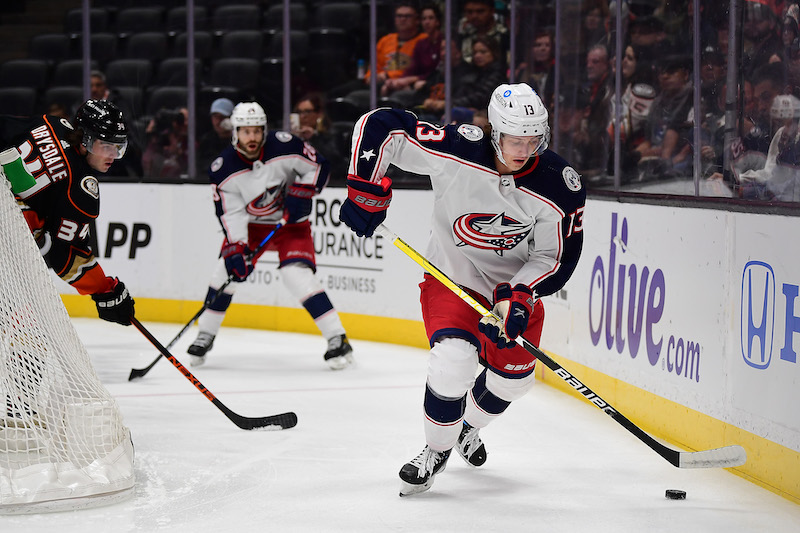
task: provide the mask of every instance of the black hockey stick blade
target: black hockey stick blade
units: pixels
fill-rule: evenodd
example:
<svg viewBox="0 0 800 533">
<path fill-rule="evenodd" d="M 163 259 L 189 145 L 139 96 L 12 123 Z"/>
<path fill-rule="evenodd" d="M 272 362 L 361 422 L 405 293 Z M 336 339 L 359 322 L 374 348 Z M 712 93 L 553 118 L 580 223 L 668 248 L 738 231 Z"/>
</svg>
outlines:
<svg viewBox="0 0 800 533">
<path fill-rule="evenodd" d="M 223 285 L 220 286 L 216 294 L 210 301 L 206 301 L 193 317 L 188 321 L 166 347 L 168 351 L 180 338 L 191 325 L 194 321 L 198 319 L 203 312 L 217 300 L 227 286 L 233 282 L 233 277 L 229 276 Z M 128 381 L 143 377 L 156 365 L 163 355 L 159 354 L 147 367 L 140 369 L 132 368 L 129 376 Z M 257 256 L 274 234 L 282 227 L 283 223 L 279 223 L 273 229 L 261 242 L 258 247 L 254 250 L 250 256 L 251 258 Z"/>
<path fill-rule="evenodd" d="M 526 339 L 521 336 L 516 339 L 519 344 L 583 396 L 590 402 L 607 414 L 671 464 L 679 468 L 728 468 L 742 465 L 746 462 L 747 458 L 744 448 L 738 445 L 733 445 L 714 449 L 691 452 L 678 451 L 662 444 L 628 419 L 555 361 Z"/>
<path fill-rule="evenodd" d="M 663 445 L 632 422 L 537 347 L 520 335 L 515 341 L 581 394 L 591 403 L 607 414 L 670 463 L 679 468 L 706 468 L 733 467 L 743 465 L 747 459 L 745 450 L 739 444 L 710 450 L 691 452 L 681 452 Z M 484 317 L 492 317 L 499 320 L 496 316 L 423 256 L 381 223 L 375 231 L 386 238 L 439 281 Z"/>
<path fill-rule="evenodd" d="M 158 341 L 136 318 L 132 317 L 131 322 L 161 353 L 167 359 L 208 399 L 234 423 L 241 429 L 250 430 L 260 429 L 275 430 L 293 428 L 297 423 L 297 416 L 293 411 L 264 417 L 245 417 L 234 412 L 226 406 L 209 390 Z"/>
</svg>

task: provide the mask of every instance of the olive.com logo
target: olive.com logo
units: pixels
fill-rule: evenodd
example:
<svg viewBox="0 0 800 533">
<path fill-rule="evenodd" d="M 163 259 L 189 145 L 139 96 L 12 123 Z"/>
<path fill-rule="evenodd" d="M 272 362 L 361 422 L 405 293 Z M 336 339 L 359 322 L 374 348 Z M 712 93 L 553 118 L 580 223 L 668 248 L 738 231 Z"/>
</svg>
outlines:
<svg viewBox="0 0 800 533">
<path fill-rule="evenodd" d="M 750 261 L 743 268 L 741 299 L 740 332 L 742 355 L 745 363 L 754 368 L 763 370 L 770 367 L 775 343 L 781 343 L 782 347 L 779 352 L 779 359 L 793 363 L 797 363 L 797 355 L 793 347 L 794 334 L 800 334 L 800 319 L 794 312 L 799 286 L 788 283 L 781 284 L 781 296 L 777 291 L 778 285 L 772 265 L 759 261 Z"/>
</svg>

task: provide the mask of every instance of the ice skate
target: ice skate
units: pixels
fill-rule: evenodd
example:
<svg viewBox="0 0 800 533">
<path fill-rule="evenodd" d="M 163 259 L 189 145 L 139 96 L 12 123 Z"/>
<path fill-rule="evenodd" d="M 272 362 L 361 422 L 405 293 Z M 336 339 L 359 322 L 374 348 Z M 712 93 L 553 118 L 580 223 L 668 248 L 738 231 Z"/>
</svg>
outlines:
<svg viewBox="0 0 800 533">
<path fill-rule="evenodd" d="M 352 355 L 353 350 L 347 339 L 346 335 L 342 334 L 329 339 L 326 353 L 324 355 L 324 359 L 333 370 L 338 370 L 343 369 L 354 362 Z"/>
<path fill-rule="evenodd" d="M 205 355 L 213 346 L 213 342 L 216 336 L 205 332 L 200 332 L 197 337 L 186 351 L 191 355 L 190 362 L 190 366 L 197 367 L 203 365 L 205 362 Z"/>
<path fill-rule="evenodd" d="M 423 492 L 427 490 L 432 486 L 435 475 L 444 470 L 451 451 L 438 452 L 431 449 L 426 445 L 422 452 L 416 457 L 402 467 L 399 473 L 401 480 L 400 497 Z"/>
<path fill-rule="evenodd" d="M 457 442 L 456 449 L 459 455 L 471 466 L 478 467 L 482 465 L 486 462 L 487 456 L 485 447 L 479 435 L 479 429 L 469 425 L 465 420 Z"/>
</svg>

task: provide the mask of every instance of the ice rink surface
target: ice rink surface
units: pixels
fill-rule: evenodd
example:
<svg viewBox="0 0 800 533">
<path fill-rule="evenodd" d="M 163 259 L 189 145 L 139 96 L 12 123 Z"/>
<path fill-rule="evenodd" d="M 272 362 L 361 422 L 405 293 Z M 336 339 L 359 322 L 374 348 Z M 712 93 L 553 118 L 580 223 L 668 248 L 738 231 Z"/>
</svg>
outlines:
<svg viewBox="0 0 800 533">
<path fill-rule="evenodd" d="M 540 384 L 481 433 L 489 454 L 485 466 L 472 469 L 455 453 L 428 493 L 399 498 L 399 468 L 423 448 L 422 403 L 426 369 L 426 350 L 354 340 L 356 366 L 340 372 L 329 371 L 322 358 L 326 342 L 319 336 L 223 328 L 205 366 L 191 370 L 227 407 L 244 416 L 262 416 L 294 410 L 300 419 L 297 427 L 282 431 L 243 431 L 234 425 L 164 358 L 143 380 L 127 382 L 131 367 L 144 368 L 158 353 L 137 330 L 90 319 L 73 320 L 103 383 L 117 399 L 135 441 L 137 486 L 131 500 L 100 508 L 50 514 L 0 517 L 1 532 L 274 532 L 579 532 L 746 532 L 795 533 L 800 530 L 800 506 L 723 470 L 681 470 L 670 465 L 597 408 Z M 180 329 L 178 324 L 144 324 L 165 346 Z M 184 352 L 197 331 L 191 328 L 171 351 L 187 367 L 190 357 Z M 665 500 L 665 489 L 686 490 L 686 501 Z"/>
</svg>

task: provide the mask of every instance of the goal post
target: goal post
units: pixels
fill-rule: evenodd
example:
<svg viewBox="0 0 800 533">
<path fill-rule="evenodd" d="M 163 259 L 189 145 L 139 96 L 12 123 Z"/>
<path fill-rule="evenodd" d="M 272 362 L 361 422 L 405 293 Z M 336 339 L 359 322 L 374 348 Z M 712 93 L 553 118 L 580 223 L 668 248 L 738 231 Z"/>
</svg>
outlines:
<svg viewBox="0 0 800 533">
<path fill-rule="evenodd" d="M 51 276 L 4 176 L 0 171 L 0 514 L 17 514 L 79 509 L 116 502 L 132 496 L 134 484 L 134 452 L 129 430 L 124 424 L 117 404 L 100 381 L 66 311 Z"/>
</svg>

